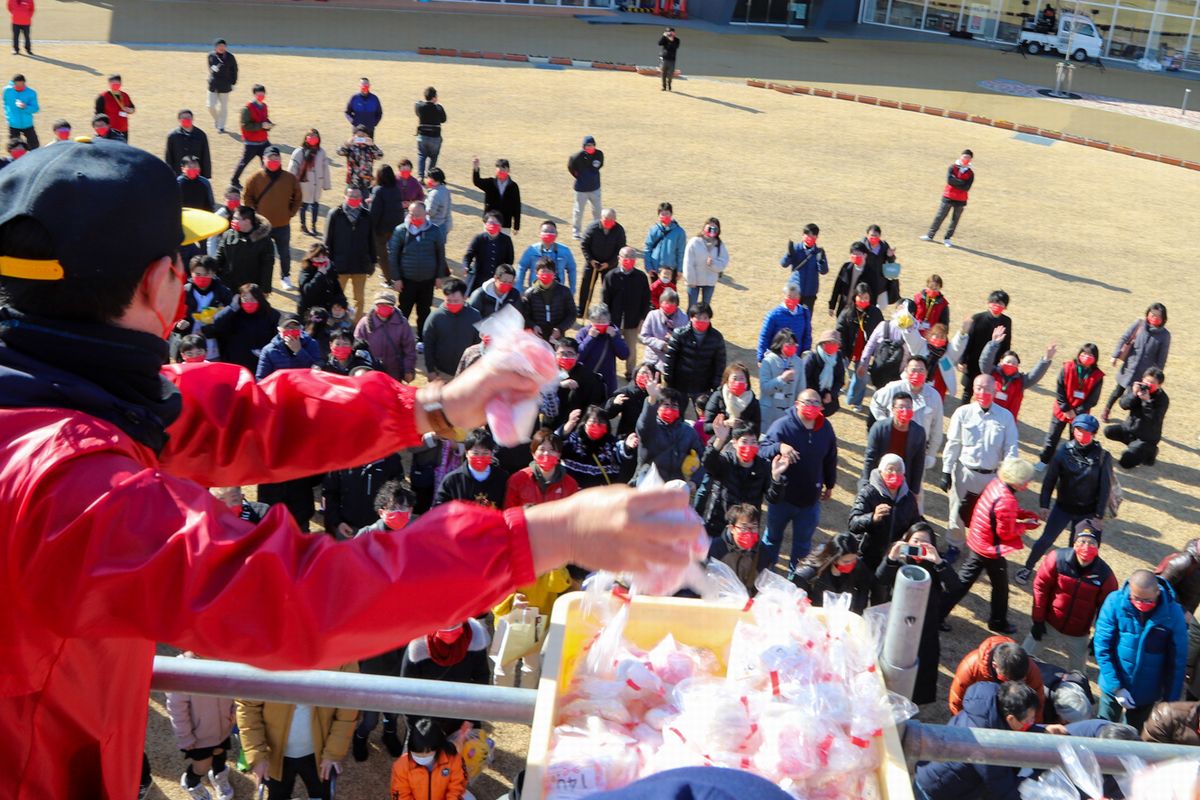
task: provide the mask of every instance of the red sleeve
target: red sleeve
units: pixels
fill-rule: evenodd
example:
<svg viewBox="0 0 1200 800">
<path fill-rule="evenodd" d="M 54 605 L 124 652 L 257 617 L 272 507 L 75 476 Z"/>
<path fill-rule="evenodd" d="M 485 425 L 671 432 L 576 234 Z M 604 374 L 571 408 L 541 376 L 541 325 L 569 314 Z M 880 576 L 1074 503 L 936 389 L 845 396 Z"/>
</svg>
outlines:
<svg viewBox="0 0 1200 800">
<path fill-rule="evenodd" d="M 521 495 L 521 472 L 516 472 L 511 475 L 507 481 L 504 502 L 504 508 L 507 509 L 517 507 L 523 505 Z"/>
<path fill-rule="evenodd" d="M 247 370 L 232 364 L 208 363 L 201 365 L 174 365 L 164 368 L 164 375 L 178 386 L 183 396 L 183 412 L 168 430 L 171 439 L 159 459 L 166 471 L 211 487 L 278 482 L 371 462 L 420 443 L 421 439 L 413 420 L 414 390 L 377 371 L 353 378 L 303 370 L 280 370 L 258 384 Z"/>
<path fill-rule="evenodd" d="M 451 503 L 434 509 L 401 533 L 370 533 L 341 543 L 328 536 L 301 534 L 284 507 L 276 505 L 256 527 L 235 517 L 199 485 L 140 465 L 123 455 L 106 451 L 60 461 L 54 468 L 30 481 L 14 523 L 29 535 L 11 538 L 6 554 L 23 587 L 16 599 L 27 616 L 62 636 L 101 638 L 126 637 L 160 641 L 213 658 L 239 661 L 270 669 L 329 668 L 390 649 L 497 603 L 518 587 L 536 580 L 523 510 L 501 512 L 466 503 Z"/>
<path fill-rule="evenodd" d="M 1051 549 L 1043 558 L 1037 568 L 1033 589 L 1033 602 L 1031 610 L 1031 621 L 1036 622 L 1044 622 L 1051 608 L 1055 589 L 1057 585 L 1057 550 Z"/>
</svg>

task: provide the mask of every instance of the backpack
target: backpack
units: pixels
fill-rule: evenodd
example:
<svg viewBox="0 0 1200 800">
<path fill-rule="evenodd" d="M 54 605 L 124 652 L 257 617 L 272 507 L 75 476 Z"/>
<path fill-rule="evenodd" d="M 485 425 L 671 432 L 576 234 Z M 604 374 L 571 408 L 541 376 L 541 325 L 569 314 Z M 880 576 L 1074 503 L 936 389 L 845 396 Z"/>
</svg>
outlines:
<svg viewBox="0 0 1200 800">
<path fill-rule="evenodd" d="M 1120 506 L 1123 500 L 1123 489 L 1113 466 L 1113 459 L 1111 454 L 1105 453 L 1107 463 L 1104 467 L 1107 469 L 1110 482 L 1110 491 L 1106 503 L 1106 512 L 1110 517 L 1115 518 L 1118 516 Z"/>
<path fill-rule="evenodd" d="M 899 379 L 901 373 L 904 345 L 903 341 L 884 338 L 880 343 L 873 355 L 869 368 L 870 381 L 876 389 L 880 389 L 892 381 Z"/>
</svg>

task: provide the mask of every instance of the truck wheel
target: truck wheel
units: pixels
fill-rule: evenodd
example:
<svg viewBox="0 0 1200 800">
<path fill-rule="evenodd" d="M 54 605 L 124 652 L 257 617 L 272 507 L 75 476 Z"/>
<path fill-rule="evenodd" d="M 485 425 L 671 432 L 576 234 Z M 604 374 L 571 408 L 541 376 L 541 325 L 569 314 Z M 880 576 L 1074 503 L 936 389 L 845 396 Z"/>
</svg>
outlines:
<svg viewBox="0 0 1200 800">
<path fill-rule="evenodd" d="M 1086 61 L 1088 57 L 1086 51 L 1081 48 L 1075 51 L 1072 55 L 1072 59 L 1077 62 L 1082 62 Z"/>
<path fill-rule="evenodd" d="M 1031 41 L 1026 43 L 1026 52 L 1031 55 L 1035 55 L 1039 54 L 1042 50 L 1042 46 L 1037 42 Z"/>
</svg>

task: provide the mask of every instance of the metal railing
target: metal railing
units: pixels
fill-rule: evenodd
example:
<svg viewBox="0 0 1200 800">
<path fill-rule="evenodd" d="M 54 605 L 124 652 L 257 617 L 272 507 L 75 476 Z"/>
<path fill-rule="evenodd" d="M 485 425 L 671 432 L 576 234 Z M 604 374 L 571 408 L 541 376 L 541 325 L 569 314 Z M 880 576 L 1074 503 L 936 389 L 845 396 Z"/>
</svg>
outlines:
<svg viewBox="0 0 1200 800">
<path fill-rule="evenodd" d="M 152 684 L 153 690 L 432 716 L 475 719 L 531 724 L 537 696 L 534 690 L 324 671 L 271 672 L 235 663 L 156 656 Z M 919 761 L 963 762 L 1046 769 L 1062 763 L 1056 746 L 1064 739 L 1049 735 L 933 725 L 912 721 L 905 725 L 901 743 L 910 766 Z M 1178 758 L 1200 758 L 1200 751 L 1192 747 L 1088 738 L 1084 740 L 1105 773 L 1121 774 L 1125 771 L 1119 756 L 1135 756 L 1149 763 Z"/>
</svg>

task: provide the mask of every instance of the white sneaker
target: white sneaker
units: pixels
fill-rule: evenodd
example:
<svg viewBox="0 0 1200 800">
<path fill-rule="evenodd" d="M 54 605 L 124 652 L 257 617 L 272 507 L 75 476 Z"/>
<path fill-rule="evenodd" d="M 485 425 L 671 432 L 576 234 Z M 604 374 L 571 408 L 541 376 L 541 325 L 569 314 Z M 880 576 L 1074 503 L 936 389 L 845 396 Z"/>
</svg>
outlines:
<svg viewBox="0 0 1200 800">
<path fill-rule="evenodd" d="M 919 237 L 921 241 L 932 241 L 932 237 L 928 234 L 924 234 Z"/>
<path fill-rule="evenodd" d="M 290 290 L 294 290 L 294 287 L 289 277 L 285 276 L 281 278 L 281 284 L 285 289 Z"/>
<path fill-rule="evenodd" d="M 945 247 L 949 248 L 953 247 L 952 243 L 950 238 L 943 239 L 943 243 Z"/>
<path fill-rule="evenodd" d="M 209 780 L 212 785 L 217 791 L 220 800 L 232 800 L 235 792 L 230 782 L 230 771 L 228 766 L 219 773 L 215 773 L 210 770 L 208 774 Z"/>
<path fill-rule="evenodd" d="M 424 352 L 423 342 L 418 341 L 416 344 L 416 352 L 419 354 L 423 354 Z"/>
<path fill-rule="evenodd" d="M 193 800 L 212 800 L 212 796 L 206 787 L 201 783 L 193 787 L 187 787 L 186 772 L 181 778 L 181 786 L 187 794 Z"/>
</svg>

